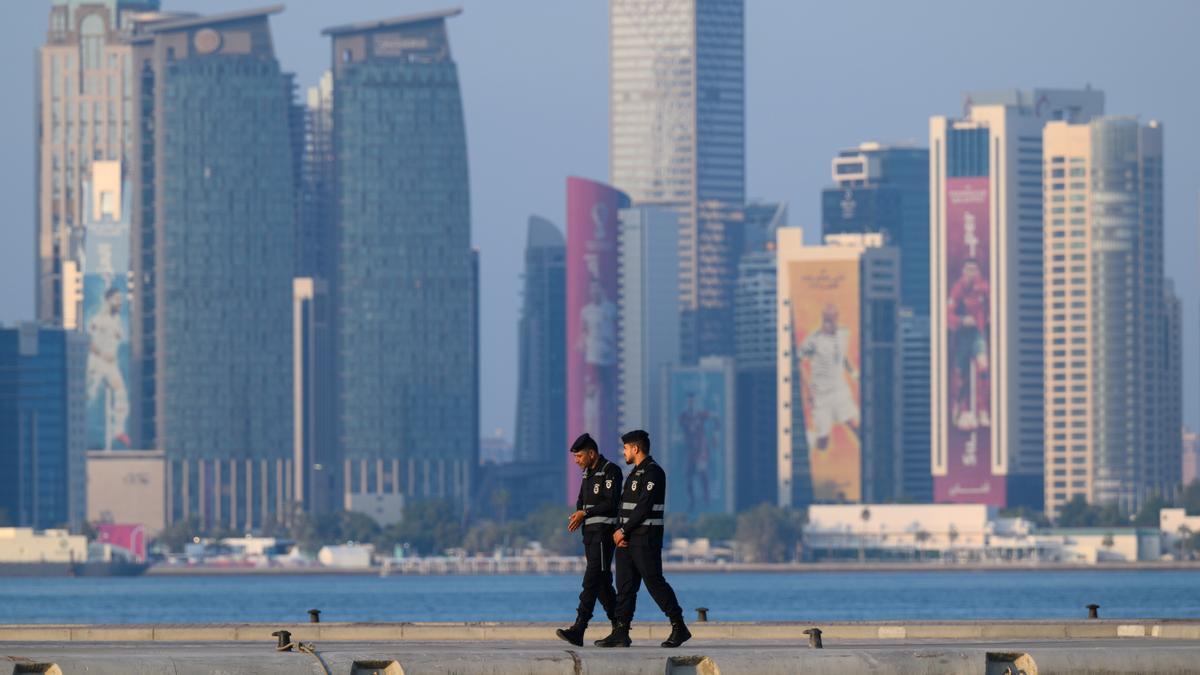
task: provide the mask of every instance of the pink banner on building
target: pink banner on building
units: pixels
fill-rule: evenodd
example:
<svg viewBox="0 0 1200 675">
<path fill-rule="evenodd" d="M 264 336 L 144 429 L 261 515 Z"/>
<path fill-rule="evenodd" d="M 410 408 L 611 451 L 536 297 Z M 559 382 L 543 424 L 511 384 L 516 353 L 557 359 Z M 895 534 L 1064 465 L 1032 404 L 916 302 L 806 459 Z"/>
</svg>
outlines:
<svg viewBox="0 0 1200 675">
<path fill-rule="evenodd" d="M 144 561 L 146 557 L 146 539 L 144 526 L 139 524 L 121 524 L 101 523 L 96 526 L 97 535 L 95 540 L 99 543 L 105 543 L 125 549 L 132 553 L 137 561 Z"/>
<path fill-rule="evenodd" d="M 595 438 L 601 450 L 611 458 L 621 430 L 617 429 L 617 337 L 619 333 L 617 301 L 618 283 L 617 235 L 618 231 L 618 210 L 630 206 L 629 198 L 623 193 L 605 184 L 570 176 L 567 181 L 567 248 L 566 271 L 567 355 L 567 419 L 568 443 L 586 431 Z M 567 461 L 567 501 L 574 504 L 582 475 L 573 462 Z"/>
<path fill-rule="evenodd" d="M 949 286 L 945 305 L 947 333 L 942 357 L 947 375 L 947 473 L 934 479 L 935 502 L 980 503 L 1004 507 L 1006 502 L 1005 476 L 993 474 L 991 463 L 992 408 L 990 404 L 992 328 L 990 322 L 991 295 L 989 190 L 988 177 L 946 178 L 946 276 Z"/>
</svg>

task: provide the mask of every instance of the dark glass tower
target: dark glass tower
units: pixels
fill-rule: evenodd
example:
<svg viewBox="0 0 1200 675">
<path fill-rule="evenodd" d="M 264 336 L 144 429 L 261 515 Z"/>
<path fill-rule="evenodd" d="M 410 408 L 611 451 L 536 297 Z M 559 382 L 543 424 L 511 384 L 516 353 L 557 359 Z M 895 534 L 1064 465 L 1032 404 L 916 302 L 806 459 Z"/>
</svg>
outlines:
<svg viewBox="0 0 1200 675">
<path fill-rule="evenodd" d="M 566 243 L 562 233 L 552 222 L 537 216 L 530 216 L 525 261 L 523 305 L 519 325 L 518 391 L 514 459 L 518 463 L 557 463 L 559 475 L 565 471 L 563 464 L 566 443 L 566 318 L 565 271 Z M 547 496 L 546 500 L 558 503 L 563 500 Z"/>
<path fill-rule="evenodd" d="M 445 20 L 461 10 L 451 10 L 328 28 L 324 33 L 332 37 L 334 182 L 337 249 L 334 277 L 340 441 L 343 452 L 347 503 L 378 499 L 395 504 L 411 499 L 446 498 L 463 504 L 469 493 L 478 450 L 475 259 L 471 248 L 468 169 L 463 111 L 456 65 L 451 56 Z"/>
<path fill-rule="evenodd" d="M 66 527 L 78 532 L 85 519 L 85 484 L 84 373 L 88 341 L 85 335 L 74 331 L 41 327 L 34 323 L 24 323 L 13 327 L 0 327 L 0 526 L 34 527 L 39 529 Z"/>
<path fill-rule="evenodd" d="M 168 522 L 195 517 L 209 527 L 253 528 L 291 509 L 293 423 L 292 298 L 296 170 L 290 76 L 283 74 L 272 48 L 268 17 L 282 7 L 202 17 L 175 18 L 148 24 L 133 40 L 137 76 L 134 99 L 139 119 L 134 167 L 133 259 L 137 286 L 133 294 L 133 352 L 137 395 L 135 399 L 145 445 L 166 451 Z"/>
</svg>

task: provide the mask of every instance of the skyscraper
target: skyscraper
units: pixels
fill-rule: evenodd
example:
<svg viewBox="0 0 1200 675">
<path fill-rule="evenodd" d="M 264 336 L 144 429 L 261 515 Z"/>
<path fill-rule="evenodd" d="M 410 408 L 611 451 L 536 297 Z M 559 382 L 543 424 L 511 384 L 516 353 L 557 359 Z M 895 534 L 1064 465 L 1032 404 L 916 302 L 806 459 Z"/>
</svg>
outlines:
<svg viewBox="0 0 1200 675">
<path fill-rule="evenodd" d="M 689 363 L 707 354 L 732 355 L 732 301 L 740 234 L 740 209 L 745 197 L 744 0 L 613 0 L 610 4 L 610 152 L 611 184 L 628 193 L 636 205 L 655 204 L 679 210 L 683 224 L 680 240 L 680 298 L 682 314 L 681 355 Z"/>
<path fill-rule="evenodd" d="M 834 186 L 822 190 L 822 234 L 885 233 L 887 244 L 899 248 L 901 257 L 901 302 L 917 315 L 928 316 L 929 302 L 929 151 L 925 148 L 867 142 L 856 148 L 840 151 L 831 164 Z"/>
<path fill-rule="evenodd" d="M 123 163 L 130 159 L 137 116 L 132 87 L 136 76 L 129 39 L 135 26 L 134 16 L 159 9 L 159 0 L 54 0 L 50 12 L 46 43 L 40 47 L 36 65 L 37 98 L 35 102 L 37 215 L 36 220 L 36 315 L 39 323 L 79 327 L 82 295 L 80 279 L 88 214 L 84 206 L 85 183 L 91 179 L 93 161 Z M 123 278 L 128 270 L 119 270 Z"/>
<path fill-rule="evenodd" d="M 134 93 L 137 115 L 131 166 L 134 279 L 132 327 L 137 416 L 144 445 L 166 451 L 168 522 L 195 517 L 209 527 L 251 528 L 284 515 L 291 506 L 293 426 L 292 278 L 294 267 L 295 170 L 289 76 L 282 73 L 272 50 L 268 19 L 281 6 L 203 17 L 173 18 L 146 25 L 134 39 Z"/>
<path fill-rule="evenodd" d="M 620 210 L 619 216 L 618 257 L 618 299 L 620 331 L 617 338 L 618 356 L 618 424 L 620 429 L 652 428 L 662 419 L 660 410 L 666 368 L 678 362 L 680 326 L 676 282 L 678 278 L 678 244 L 680 219 L 677 211 L 657 206 L 643 206 Z"/>
<path fill-rule="evenodd" d="M 293 279 L 293 355 L 292 368 L 294 385 L 293 402 L 294 438 L 293 461 L 295 504 L 305 512 L 314 515 L 336 512 L 342 508 L 341 458 L 337 444 L 334 412 L 337 399 L 334 387 L 334 353 L 332 349 L 333 314 L 328 283 L 320 278 L 298 277 Z"/>
<path fill-rule="evenodd" d="M 528 224 L 523 281 L 523 299 L 519 325 L 518 385 L 513 460 L 519 463 L 554 463 L 560 476 L 566 470 L 564 450 L 568 447 L 566 427 L 566 241 L 560 229 L 547 219 L 531 215 Z M 562 501 L 548 497 L 545 501 Z"/>
<path fill-rule="evenodd" d="M 1179 382 L 1171 371 L 1171 292 L 1164 287 L 1163 128 L 1156 121 L 1143 126 L 1133 117 L 1100 117 L 1086 123 L 1050 122 L 1045 128 L 1043 145 L 1045 208 L 1045 410 L 1046 420 L 1045 497 L 1047 514 L 1054 514 L 1076 495 L 1096 504 L 1113 503 L 1132 513 L 1153 493 L 1168 494 L 1178 480 L 1181 419 L 1178 414 L 1179 391 L 1168 397 L 1169 382 Z"/>
<path fill-rule="evenodd" d="M 86 338 L 76 331 L 44 327 L 29 322 L 10 327 L 0 327 L 0 526 L 47 528 L 69 527 L 77 533 L 84 523 L 86 514 L 86 456 L 84 420 L 84 364 L 88 348 Z"/>
<path fill-rule="evenodd" d="M 869 142 L 838 153 L 832 163 L 832 177 L 835 185 L 822 191 L 822 233 L 827 234 L 860 233 L 882 233 L 887 243 L 900 250 L 901 316 L 899 348 L 902 376 L 901 412 L 903 421 L 898 463 L 903 467 L 897 493 L 909 498 L 929 497 L 929 285 L 929 151 L 925 148 L 886 145 Z"/>
<path fill-rule="evenodd" d="M 619 212 L 631 205 L 626 194 L 605 184 L 578 177 L 567 177 L 566 333 L 567 365 L 567 438 L 572 439 L 585 432 L 592 434 L 604 448 L 606 439 L 618 438 L 618 337 L 621 333 L 618 305 L 618 252 Z M 567 500 L 578 493 L 581 475 L 577 467 L 567 464 L 565 480 Z M 563 447 L 564 460 L 568 450 Z"/>
<path fill-rule="evenodd" d="M 777 285 L 777 357 L 778 498 L 781 505 L 800 505 L 815 502 L 875 502 L 895 498 L 902 473 L 898 448 L 901 423 L 898 412 L 900 400 L 897 317 L 900 281 L 898 249 L 884 246 L 883 234 L 828 235 L 821 246 L 804 246 L 799 227 L 778 230 Z"/>
<path fill-rule="evenodd" d="M 744 254 L 740 261 L 734 308 L 736 381 L 737 471 L 736 507 L 739 511 L 764 503 L 776 504 L 777 498 L 777 388 L 776 291 L 776 257 L 772 235 L 771 249 Z"/>
<path fill-rule="evenodd" d="M 478 451 L 478 375 L 476 257 L 471 248 L 468 169 L 462 102 L 457 69 L 450 48 L 445 20 L 461 13 L 456 9 L 327 28 L 332 43 L 334 184 L 337 255 L 333 284 L 335 296 L 340 445 L 343 449 L 347 501 L 399 494 L 409 499 L 444 498 L 464 505 L 470 492 Z"/>
<path fill-rule="evenodd" d="M 967 94 L 965 120 L 936 116 L 930 120 L 930 143 L 931 463 L 936 501 L 1041 507 L 1043 466 L 1042 127 L 1050 120 L 1085 121 L 1102 112 L 1104 96 L 1100 91 L 1034 89 Z"/>
</svg>

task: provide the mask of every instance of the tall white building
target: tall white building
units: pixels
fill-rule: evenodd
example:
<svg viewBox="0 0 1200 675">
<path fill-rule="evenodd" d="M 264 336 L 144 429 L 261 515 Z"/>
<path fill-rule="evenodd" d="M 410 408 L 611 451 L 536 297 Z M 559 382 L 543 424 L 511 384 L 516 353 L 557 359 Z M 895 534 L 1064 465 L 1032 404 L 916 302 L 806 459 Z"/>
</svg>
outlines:
<svg viewBox="0 0 1200 675">
<path fill-rule="evenodd" d="M 618 288 L 619 324 L 622 328 L 618 336 L 618 417 L 620 429 L 653 428 L 661 418 L 660 407 L 666 368 L 678 362 L 680 328 L 677 287 L 680 216 L 678 212 L 664 207 L 643 206 L 620 210 L 619 216 L 618 259 Z"/>
<path fill-rule="evenodd" d="M 1033 89 L 967 94 L 964 119 L 935 116 L 930 121 L 930 241 L 932 448 L 931 462 L 935 501 L 1041 506 L 1043 459 L 1043 304 L 1042 259 L 1043 252 L 1042 129 L 1052 119 L 1083 123 L 1103 112 L 1104 97 L 1101 91 Z"/>
<path fill-rule="evenodd" d="M 683 314 L 682 355 L 688 362 L 706 354 L 733 354 L 732 309 L 740 229 L 740 209 L 745 197 L 744 0 L 610 0 L 610 150 L 611 184 L 630 195 L 635 205 L 664 205 L 680 211 L 684 225 L 679 242 L 679 299 Z"/>
<path fill-rule="evenodd" d="M 1171 396 L 1169 291 L 1164 286 L 1163 129 L 1156 121 L 1144 126 L 1132 117 L 1103 117 L 1084 123 L 1051 122 L 1046 126 L 1044 143 L 1045 239 L 1045 269 L 1046 511 L 1052 515 L 1077 495 L 1093 503 L 1113 503 L 1132 513 L 1153 493 L 1170 494 L 1179 479 L 1179 445 L 1178 392 Z"/>
</svg>

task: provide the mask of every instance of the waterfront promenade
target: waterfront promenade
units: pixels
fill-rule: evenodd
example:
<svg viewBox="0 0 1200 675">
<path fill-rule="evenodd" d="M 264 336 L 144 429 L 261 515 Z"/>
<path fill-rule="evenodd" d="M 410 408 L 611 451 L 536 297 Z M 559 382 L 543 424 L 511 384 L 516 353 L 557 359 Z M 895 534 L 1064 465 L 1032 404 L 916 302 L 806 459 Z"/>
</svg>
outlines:
<svg viewBox="0 0 1200 675">
<path fill-rule="evenodd" d="M 0 674 L 89 672 L 98 675 L 125 673 L 188 675 L 202 673 L 428 673 L 704 673 L 974 673 L 1188 673 L 1200 668 L 1200 621 L 1079 620 L 1075 621 L 900 622 L 762 623 L 693 623 L 694 639 L 676 651 L 657 647 L 668 631 L 666 624 L 644 623 L 634 625 L 632 649 L 574 648 L 553 637 L 554 624 L 457 623 L 367 624 L 239 624 L 150 626 L 0 626 Z M 811 647 L 807 629 L 820 628 L 822 649 Z M 290 651 L 277 651 L 278 632 L 286 630 Z M 603 626 L 597 626 L 587 638 L 601 637 Z"/>
</svg>

